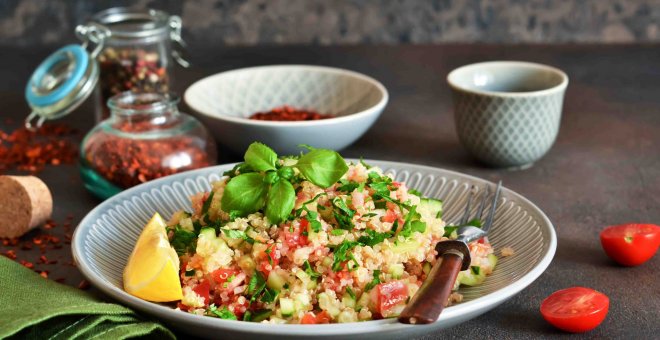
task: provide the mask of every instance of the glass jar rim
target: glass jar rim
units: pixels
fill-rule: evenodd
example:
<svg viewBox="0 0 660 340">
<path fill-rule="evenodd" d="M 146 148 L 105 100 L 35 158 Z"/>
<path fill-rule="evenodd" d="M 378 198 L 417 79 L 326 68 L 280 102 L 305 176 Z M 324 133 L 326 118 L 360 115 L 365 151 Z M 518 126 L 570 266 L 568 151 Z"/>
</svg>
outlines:
<svg viewBox="0 0 660 340">
<path fill-rule="evenodd" d="M 108 99 L 107 105 L 113 113 L 118 113 L 121 115 L 131 115 L 138 114 L 159 113 L 168 109 L 176 108 L 180 100 L 180 96 L 172 92 L 164 93 L 138 92 L 126 91 L 115 95 Z"/>
<path fill-rule="evenodd" d="M 169 21 L 171 16 L 164 11 L 152 9 L 134 9 L 126 7 L 114 7 L 99 12 L 92 16 L 91 21 L 101 25 L 109 29 L 111 33 L 111 37 L 117 39 L 126 39 L 141 38 L 168 33 L 170 28 Z M 140 24 L 135 24 L 132 29 L 117 27 L 117 25 L 138 21 L 144 22 Z"/>
</svg>

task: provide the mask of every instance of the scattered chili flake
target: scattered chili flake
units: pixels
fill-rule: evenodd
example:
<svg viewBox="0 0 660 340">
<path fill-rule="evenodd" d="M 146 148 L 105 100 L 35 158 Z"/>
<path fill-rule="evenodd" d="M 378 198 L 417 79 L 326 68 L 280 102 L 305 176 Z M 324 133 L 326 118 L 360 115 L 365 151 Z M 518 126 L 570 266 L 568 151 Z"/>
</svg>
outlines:
<svg viewBox="0 0 660 340">
<path fill-rule="evenodd" d="M 36 237 L 34 237 L 32 241 L 35 245 L 41 245 L 43 242 L 42 237 L 40 236 Z"/>
<path fill-rule="evenodd" d="M 78 288 L 82 290 L 86 290 L 90 288 L 90 283 L 86 280 L 84 279 L 79 283 Z"/>
<path fill-rule="evenodd" d="M 253 120 L 276 121 L 306 121 L 332 118 L 336 115 L 328 114 L 322 114 L 312 110 L 297 109 L 287 105 L 283 106 L 274 108 L 266 112 L 258 112 L 253 114 L 248 118 Z"/>
<path fill-rule="evenodd" d="M 30 269 L 34 268 L 34 264 L 28 261 L 22 260 L 20 260 L 19 263 L 25 267 Z"/>
<path fill-rule="evenodd" d="M 42 277 L 47 279 L 48 277 L 48 271 L 43 271 L 39 272 L 40 276 L 42 276 Z"/>
<path fill-rule="evenodd" d="M 5 132 L 0 129 L 0 173 L 13 169 L 35 173 L 39 172 L 47 165 L 71 164 L 78 158 L 77 143 L 71 140 L 71 137 L 77 134 L 76 130 L 64 124 L 49 123 L 44 125 L 35 131 L 28 130 L 24 127 L 20 127 L 10 132 Z"/>
<path fill-rule="evenodd" d="M 17 256 L 14 250 L 8 250 L 3 254 L 8 258 L 13 260 L 17 258 Z"/>
</svg>

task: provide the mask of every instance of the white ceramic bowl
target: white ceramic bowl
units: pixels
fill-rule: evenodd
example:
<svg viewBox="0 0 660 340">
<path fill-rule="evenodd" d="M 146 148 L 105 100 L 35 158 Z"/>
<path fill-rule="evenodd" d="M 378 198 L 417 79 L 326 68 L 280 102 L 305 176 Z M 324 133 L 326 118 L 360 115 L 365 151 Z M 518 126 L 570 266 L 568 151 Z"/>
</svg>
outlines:
<svg viewBox="0 0 660 340">
<path fill-rule="evenodd" d="M 73 256 L 80 270 L 90 282 L 106 294 L 124 304 L 155 317 L 168 325 L 187 333 L 202 337 L 250 340 L 305 339 L 397 339 L 410 338 L 434 332 L 471 319 L 492 309 L 521 291 L 539 277 L 551 262 L 558 242 L 551 222 L 541 210 L 522 196 L 504 187 L 488 239 L 495 248 L 513 247 L 515 255 L 500 259 L 493 273 L 480 286 L 460 288 L 464 298 L 463 302 L 446 308 L 437 322 L 427 325 L 403 325 L 392 319 L 378 320 L 347 324 L 307 325 L 249 323 L 195 315 L 175 310 L 167 305 L 148 302 L 127 294 L 122 288 L 122 273 L 132 249 L 144 225 L 157 210 L 166 218 L 179 209 L 191 209 L 188 197 L 195 193 L 210 190 L 210 182 L 220 179 L 223 172 L 232 168 L 234 163 L 167 176 L 126 190 L 101 203 L 80 222 L 73 237 L 72 246 Z M 366 160 L 370 164 L 378 167 L 426 195 L 444 200 L 443 219 L 456 222 L 463 213 L 468 192 L 473 184 L 482 189 L 486 183 L 495 185 L 482 179 L 446 170 L 410 164 Z"/>
<path fill-rule="evenodd" d="M 260 141 L 268 145 L 280 154 L 296 154 L 300 151 L 299 144 L 307 144 L 315 147 L 340 150 L 350 145 L 365 133 L 378 118 L 388 101 L 388 92 L 380 82 L 363 74 L 336 68 L 300 65 L 279 65 L 245 68 L 216 74 L 197 81 L 186 90 L 184 97 L 186 102 L 198 115 L 221 144 L 240 154 L 254 141 Z M 254 113 L 268 111 L 283 104 L 297 108 L 312 109 L 323 114 L 333 114 L 338 117 L 314 121 L 284 122 L 251 120 L 247 118 Z"/>
</svg>

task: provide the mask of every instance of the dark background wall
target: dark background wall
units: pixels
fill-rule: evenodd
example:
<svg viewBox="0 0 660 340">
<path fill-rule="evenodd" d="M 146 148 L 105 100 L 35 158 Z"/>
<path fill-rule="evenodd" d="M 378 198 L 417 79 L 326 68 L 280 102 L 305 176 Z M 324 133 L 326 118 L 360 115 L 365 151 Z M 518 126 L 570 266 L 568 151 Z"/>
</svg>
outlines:
<svg viewBox="0 0 660 340">
<path fill-rule="evenodd" d="M 97 11 L 110 7 L 124 5 L 158 8 L 183 17 L 185 38 L 193 44 L 253 45 L 258 44 L 342 44 L 375 43 L 381 44 L 463 42 L 512 43 L 526 42 L 543 43 L 587 42 L 595 43 L 660 42 L 660 0 L 403 0 L 399 1 L 381 0 L 253 0 L 123 1 L 111 0 L 95 1 L 73 0 L 0 0 L 0 45 L 59 44 L 72 41 L 74 27 Z"/>
</svg>

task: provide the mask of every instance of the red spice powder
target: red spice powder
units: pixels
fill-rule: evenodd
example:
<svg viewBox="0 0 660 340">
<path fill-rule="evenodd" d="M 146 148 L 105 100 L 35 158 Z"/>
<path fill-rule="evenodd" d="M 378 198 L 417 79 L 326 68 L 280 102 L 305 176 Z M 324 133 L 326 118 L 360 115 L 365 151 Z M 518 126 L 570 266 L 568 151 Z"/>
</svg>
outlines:
<svg viewBox="0 0 660 340">
<path fill-rule="evenodd" d="M 276 121 L 306 121 L 326 119 L 335 117 L 335 115 L 329 114 L 322 114 L 312 110 L 297 109 L 287 105 L 274 108 L 266 112 L 258 112 L 253 114 L 248 118 L 253 120 Z"/>
<path fill-rule="evenodd" d="M 70 137 L 77 134 L 77 131 L 63 124 L 59 124 L 49 123 L 34 131 L 27 130 L 24 126 L 10 132 L 0 131 L 0 173 L 10 170 L 14 170 L 26 171 L 34 174 L 41 171 L 47 164 L 56 165 L 73 163 L 77 158 L 77 145 L 72 141 Z"/>
</svg>

